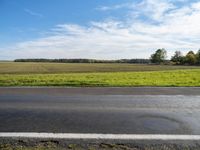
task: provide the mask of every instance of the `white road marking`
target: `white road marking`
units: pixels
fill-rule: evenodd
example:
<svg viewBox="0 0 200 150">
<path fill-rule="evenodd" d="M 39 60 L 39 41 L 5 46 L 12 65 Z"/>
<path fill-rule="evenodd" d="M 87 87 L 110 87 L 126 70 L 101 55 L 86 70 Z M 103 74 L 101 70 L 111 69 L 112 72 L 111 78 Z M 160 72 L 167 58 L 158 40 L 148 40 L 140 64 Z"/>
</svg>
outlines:
<svg viewBox="0 0 200 150">
<path fill-rule="evenodd" d="M 65 139 L 87 139 L 106 140 L 200 140 L 200 135 L 182 135 L 156 134 L 90 134 L 68 133 L 44 133 L 26 132 L 19 132 L 21 133 L 15 132 L 0 132 L 0 138 L 39 138 Z"/>
</svg>

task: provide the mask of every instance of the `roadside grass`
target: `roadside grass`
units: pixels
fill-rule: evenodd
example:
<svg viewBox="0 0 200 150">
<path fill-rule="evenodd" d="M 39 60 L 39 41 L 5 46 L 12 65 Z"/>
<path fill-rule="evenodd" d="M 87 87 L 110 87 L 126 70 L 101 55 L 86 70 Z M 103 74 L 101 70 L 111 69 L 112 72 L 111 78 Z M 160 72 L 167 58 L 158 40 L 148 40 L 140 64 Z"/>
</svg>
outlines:
<svg viewBox="0 0 200 150">
<path fill-rule="evenodd" d="M 112 63 L 114 64 L 98 63 L 93 64 L 85 63 L 35 63 L 28 63 L 8 62 L 0 62 L 0 74 L 49 74 L 70 73 L 87 73 L 108 72 L 133 72 L 154 71 L 159 71 L 187 69 L 200 69 L 200 66 L 182 66 L 162 65 L 157 65 L 137 64 L 122 64 Z"/>
<path fill-rule="evenodd" d="M 0 86 L 67 86 L 88 87 L 86 86 L 95 87 L 101 86 L 106 87 L 121 87 L 144 86 L 167 86 L 171 87 L 180 86 L 185 86 L 187 87 L 192 86 L 196 86 L 196 87 L 200 86 L 200 69 L 189 69 L 185 70 L 180 70 L 158 71 L 135 72 L 118 72 L 96 73 L 80 73 L 46 74 L 0 74 Z"/>
</svg>

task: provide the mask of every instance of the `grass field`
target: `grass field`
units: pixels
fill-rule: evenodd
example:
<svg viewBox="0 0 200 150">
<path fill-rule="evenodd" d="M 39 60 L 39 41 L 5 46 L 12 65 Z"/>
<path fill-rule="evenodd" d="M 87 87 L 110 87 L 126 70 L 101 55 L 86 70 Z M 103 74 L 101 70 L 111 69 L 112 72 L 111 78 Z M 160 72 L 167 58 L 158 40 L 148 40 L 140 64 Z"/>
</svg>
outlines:
<svg viewBox="0 0 200 150">
<path fill-rule="evenodd" d="M 46 73 L 50 74 L 59 73 L 75 73 L 104 72 L 129 72 L 148 71 L 155 71 L 185 69 L 200 69 L 200 67 L 192 66 L 179 66 L 159 65 L 149 65 L 129 64 L 90 64 L 87 63 L 85 64 L 60 63 L 24 63 L 4 62 L 0 62 L 0 74 L 18 74 L 37 73 L 41 74 Z"/>
<path fill-rule="evenodd" d="M 0 86 L 115 86 L 125 87 L 134 86 L 200 86 L 200 67 L 180 66 L 170 66 L 148 65 L 143 65 L 121 64 L 68 64 L 46 63 L 16 63 L 7 62 L 3 63 L 0 63 Z"/>
<path fill-rule="evenodd" d="M 164 71 L 141 72 L 126 72 L 104 73 L 79 73 L 57 74 L 29 74 L 25 75 L 14 74 L 0 75 L 0 86 L 122 86 L 120 87 L 127 86 L 200 86 L 200 69 L 196 69 L 192 70 L 186 70 Z"/>
</svg>

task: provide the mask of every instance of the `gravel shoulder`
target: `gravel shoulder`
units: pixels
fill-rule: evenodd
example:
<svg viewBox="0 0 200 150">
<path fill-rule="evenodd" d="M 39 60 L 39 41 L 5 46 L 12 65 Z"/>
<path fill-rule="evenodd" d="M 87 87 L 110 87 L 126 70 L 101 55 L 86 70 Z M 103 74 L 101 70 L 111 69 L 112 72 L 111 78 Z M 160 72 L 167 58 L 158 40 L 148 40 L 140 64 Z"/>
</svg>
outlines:
<svg viewBox="0 0 200 150">
<path fill-rule="evenodd" d="M 0 139 L 0 149 L 3 150 L 199 150 L 200 148 L 199 142 L 178 142 L 170 141 L 164 142 L 160 141 L 152 142 L 154 141 L 149 142 L 149 141 L 146 142 L 142 141 L 124 142 L 114 141 L 116 142 L 108 141 L 97 141 L 99 142 L 93 141 L 89 141 L 91 142 L 85 141 L 68 141 L 60 140 L 62 141 L 52 140 L 42 140 L 36 139 L 38 140 L 16 139 L 9 140 L 7 139 Z"/>
</svg>

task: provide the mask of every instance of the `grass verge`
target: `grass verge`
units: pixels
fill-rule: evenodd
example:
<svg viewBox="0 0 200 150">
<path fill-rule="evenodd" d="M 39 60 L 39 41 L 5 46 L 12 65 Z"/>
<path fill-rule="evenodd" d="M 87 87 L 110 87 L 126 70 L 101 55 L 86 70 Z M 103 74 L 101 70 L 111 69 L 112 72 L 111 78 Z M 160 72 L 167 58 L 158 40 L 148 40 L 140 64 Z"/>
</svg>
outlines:
<svg viewBox="0 0 200 150">
<path fill-rule="evenodd" d="M 0 86 L 77 86 L 81 87 L 88 86 L 94 87 L 103 86 L 120 87 L 143 86 L 196 86 L 196 87 L 200 86 L 200 69 L 191 69 L 187 70 L 183 70 L 163 71 L 159 71 L 137 72 L 127 72 L 93 73 L 81 73 L 47 74 L 0 74 Z"/>
</svg>

